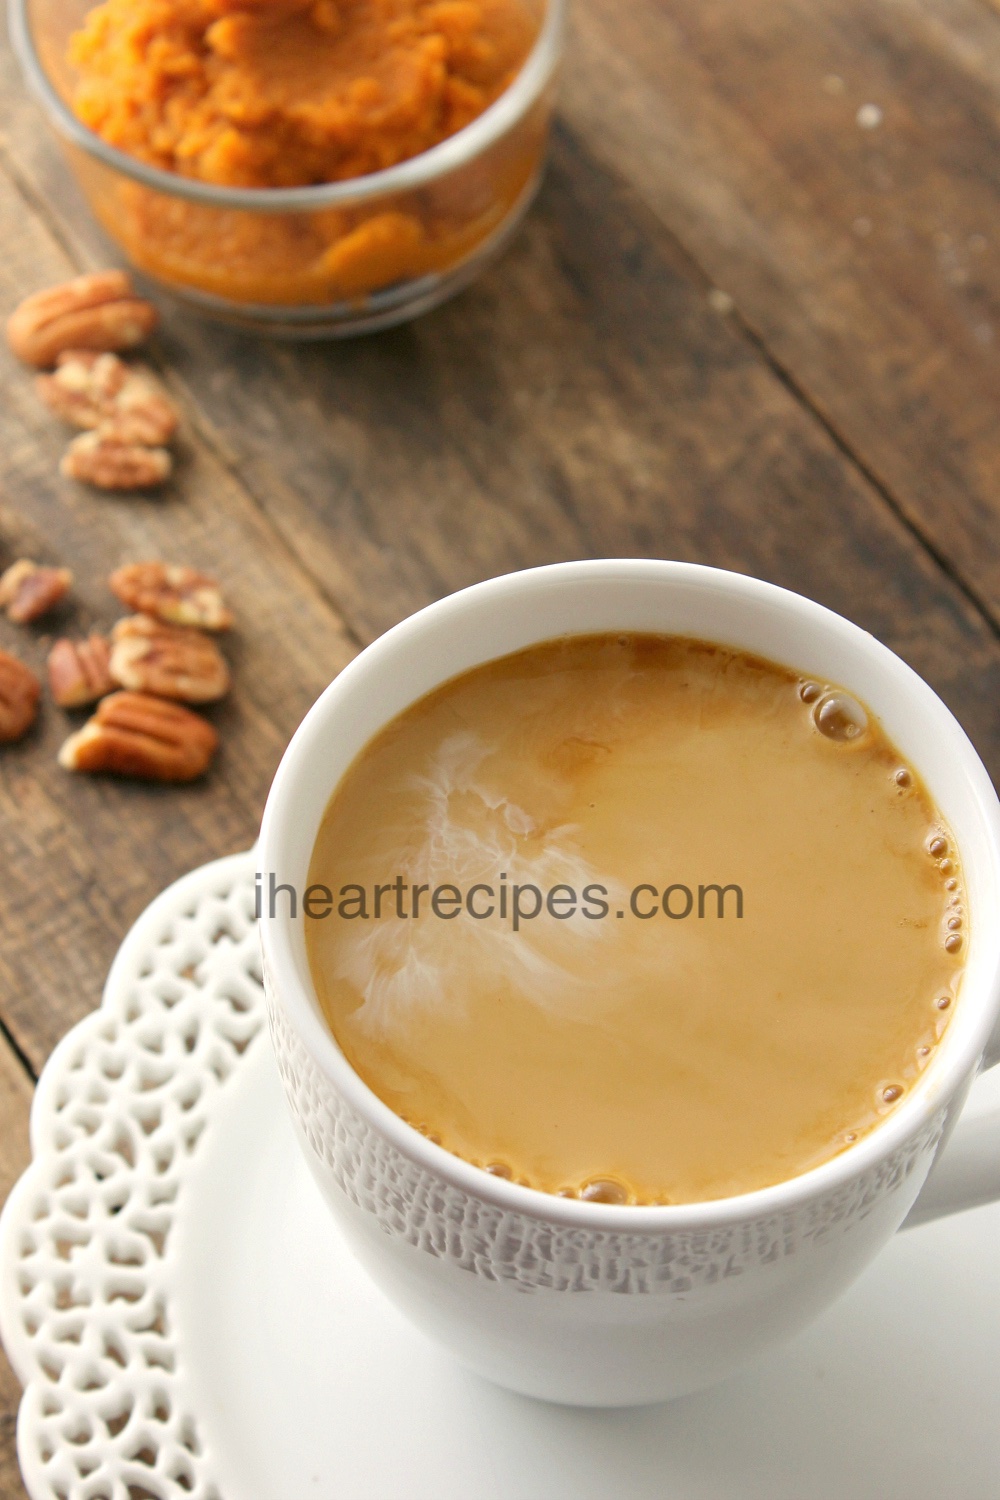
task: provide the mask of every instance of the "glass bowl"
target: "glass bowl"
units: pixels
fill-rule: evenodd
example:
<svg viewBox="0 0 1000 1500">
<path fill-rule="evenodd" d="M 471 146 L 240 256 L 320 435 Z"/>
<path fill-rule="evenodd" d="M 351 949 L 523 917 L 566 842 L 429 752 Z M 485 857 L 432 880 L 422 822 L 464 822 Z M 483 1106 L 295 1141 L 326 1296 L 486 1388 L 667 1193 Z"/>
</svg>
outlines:
<svg viewBox="0 0 1000 1500">
<path fill-rule="evenodd" d="M 67 55 L 69 41 L 97 0 L 9 0 L 11 38 L 26 80 L 65 145 L 76 176 L 99 223 L 138 271 L 206 314 L 240 326 L 287 337 L 319 338 L 360 333 L 408 320 L 448 298 L 470 282 L 507 241 L 530 205 L 540 181 L 554 100 L 554 78 L 561 53 L 566 0 L 525 0 L 540 24 L 534 47 L 513 83 L 481 116 L 439 145 L 393 167 L 362 177 L 319 186 L 249 189 L 217 186 L 151 167 L 108 144 L 78 119 L 70 106 L 75 80 Z"/>
</svg>

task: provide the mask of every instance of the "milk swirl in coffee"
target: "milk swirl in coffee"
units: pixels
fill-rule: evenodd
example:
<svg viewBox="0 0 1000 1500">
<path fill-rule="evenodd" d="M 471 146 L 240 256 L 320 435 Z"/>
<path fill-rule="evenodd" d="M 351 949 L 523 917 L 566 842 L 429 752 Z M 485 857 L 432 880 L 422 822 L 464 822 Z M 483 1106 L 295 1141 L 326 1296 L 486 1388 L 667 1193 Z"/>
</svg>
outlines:
<svg viewBox="0 0 1000 1500">
<path fill-rule="evenodd" d="M 349 1063 L 390 1108 L 454 1154 L 545 1192 L 632 1204 L 693 1202 L 747 1192 L 797 1175 L 843 1151 L 900 1104 L 933 1054 L 957 1000 L 967 937 L 961 869 L 955 844 L 914 768 L 899 755 L 872 714 L 846 690 L 719 644 L 653 635 L 611 634 L 553 640 L 467 672 L 405 710 L 358 755 L 330 801 L 314 849 L 305 938 L 321 1008 Z"/>
</svg>

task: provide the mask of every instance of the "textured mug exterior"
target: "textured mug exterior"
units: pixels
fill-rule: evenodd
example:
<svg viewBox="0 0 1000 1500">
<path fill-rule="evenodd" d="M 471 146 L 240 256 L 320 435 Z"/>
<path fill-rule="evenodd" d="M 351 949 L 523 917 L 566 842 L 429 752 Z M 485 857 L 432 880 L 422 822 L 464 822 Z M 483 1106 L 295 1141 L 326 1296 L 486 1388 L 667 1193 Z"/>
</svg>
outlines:
<svg viewBox="0 0 1000 1500">
<path fill-rule="evenodd" d="M 831 1163 L 771 1190 L 669 1210 L 571 1203 L 495 1179 L 442 1150 L 392 1115 L 351 1071 L 321 1019 L 309 984 L 301 936 L 264 914 L 263 973 L 271 1037 L 300 1143 L 325 1198 L 368 1273 L 411 1320 L 479 1373 L 524 1394 L 581 1405 L 628 1405 L 674 1397 L 728 1376 L 815 1317 L 850 1284 L 906 1218 L 963 1103 L 999 1009 L 996 943 L 980 965 L 982 1001 L 976 1014 L 964 998 L 950 1030 L 963 1029 L 944 1064 L 936 1061 L 899 1115 Z M 720 608 L 729 599 L 778 611 L 767 628 L 776 640 L 802 618 L 802 670 L 816 671 L 807 637 L 843 631 L 850 649 L 874 657 L 872 684 L 828 667 L 826 680 L 846 682 L 872 703 L 880 672 L 895 690 L 951 724 L 976 794 L 951 810 L 963 852 L 973 854 L 973 912 L 996 896 L 1000 843 L 995 795 L 967 740 L 929 689 L 884 648 L 819 607 L 755 581 L 676 564 L 568 564 L 478 586 L 407 621 L 351 665 L 341 704 L 320 702 L 296 737 L 274 785 L 262 834 L 261 865 L 284 879 L 304 874 L 301 851 L 311 847 L 325 803 L 353 755 L 404 705 L 470 664 L 569 629 L 638 628 L 655 614 L 665 632 L 701 634 L 784 659 L 785 653 Z M 669 599 L 689 585 L 713 601 L 718 630 L 701 623 L 705 601 L 651 615 L 646 605 L 614 608 L 632 580 Z M 409 632 L 438 610 L 430 628 L 431 664 L 406 656 Z M 523 615 L 513 618 L 502 586 L 526 580 Z M 927 779 L 934 795 L 959 774 L 946 757 Z M 314 751 L 337 724 L 339 753 L 317 761 Z M 482 613 L 462 638 L 463 599 Z M 449 661 L 432 655 L 444 640 L 457 641 Z M 924 768 L 903 735 L 896 743 Z M 532 609 L 532 592 L 555 609 Z M 889 731 L 895 710 L 886 698 Z"/>
<path fill-rule="evenodd" d="M 264 981 L 271 1038 L 299 1139 L 318 1185 L 363 1264 L 409 1318 L 481 1374 L 525 1394 L 578 1405 L 631 1405 L 674 1397 L 723 1378 L 812 1319 L 851 1282 L 905 1219 L 929 1171 L 946 1121 L 943 1107 L 913 1137 L 868 1171 L 815 1201 L 774 1213 L 690 1230 L 592 1230 L 561 1226 L 543 1216 L 508 1211 L 419 1164 L 368 1124 L 317 1065 L 293 1029 L 265 962 Z"/>
</svg>

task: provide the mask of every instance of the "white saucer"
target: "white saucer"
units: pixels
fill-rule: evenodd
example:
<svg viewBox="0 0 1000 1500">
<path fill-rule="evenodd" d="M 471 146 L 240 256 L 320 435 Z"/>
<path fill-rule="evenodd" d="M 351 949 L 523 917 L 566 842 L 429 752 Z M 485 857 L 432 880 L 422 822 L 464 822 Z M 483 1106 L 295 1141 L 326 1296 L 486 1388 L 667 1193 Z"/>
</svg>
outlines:
<svg viewBox="0 0 1000 1500">
<path fill-rule="evenodd" d="M 427 1343 L 383 1300 L 348 1254 L 298 1154 L 262 1024 L 248 856 L 240 856 L 195 873 L 166 893 L 137 924 L 113 970 L 104 1005 L 58 1047 L 41 1084 L 32 1123 L 35 1163 L 12 1195 L 0 1223 L 0 1332 L 26 1389 L 19 1425 L 19 1452 L 31 1500 L 127 1500 L 130 1493 L 177 1500 L 609 1500 L 985 1500 L 1000 1493 L 1000 1206 L 900 1235 L 863 1279 L 820 1322 L 745 1378 L 669 1406 L 601 1413 L 544 1406 L 487 1386 Z M 978 1084 L 973 1109 L 1000 1090 L 1000 1081 Z"/>
</svg>

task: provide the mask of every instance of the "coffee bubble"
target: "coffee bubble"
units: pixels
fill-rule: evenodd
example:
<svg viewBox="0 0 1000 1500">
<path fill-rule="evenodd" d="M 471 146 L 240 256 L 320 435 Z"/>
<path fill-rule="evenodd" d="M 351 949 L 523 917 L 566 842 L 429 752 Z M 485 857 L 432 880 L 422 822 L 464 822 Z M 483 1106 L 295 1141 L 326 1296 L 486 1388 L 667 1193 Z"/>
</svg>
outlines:
<svg viewBox="0 0 1000 1500">
<path fill-rule="evenodd" d="M 803 681 L 799 687 L 799 695 L 802 701 L 806 703 L 814 703 L 822 694 L 823 689 L 820 684 L 812 681 Z"/>
<path fill-rule="evenodd" d="M 960 914 L 956 914 L 948 918 L 946 926 L 952 931 L 958 931 L 962 926 L 962 919 Z"/>
<path fill-rule="evenodd" d="M 505 1163 L 497 1161 L 487 1163 L 484 1169 L 487 1173 L 496 1177 L 511 1180 L 513 1175 L 511 1168 Z"/>
<path fill-rule="evenodd" d="M 629 1200 L 629 1194 L 625 1186 L 613 1179 L 594 1179 L 582 1186 L 579 1195 L 580 1199 L 587 1202 L 617 1205 L 627 1204 Z"/>
<path fill-rule="evenodd" d="M 867 716 L 861 704 L 845 693 L 829 693 L 817 704 L 813 712 L 814 723 L 823 735 L 835 741 L 848 742 L 856 739 L 864 733 L 868 724 Z"/>
<path fill-rule="evenodd" d="M 944 995 L 937 998 L 934 1005 L 940 1010 L 946 1010 L 952 1005 L 951 997 L 947 995 Z"/>
<path fill-rule="evenodd" d="M 904 1090 L 903 1086 L 898 1084 L 890 1084 L 883 1087 L 880 1092 L 881 1099 L 886 1104 L 892 1104 L 902 1097 Z"/>
<path fill-rule="evenodd" d="M 894 780 L 897 786 L 904 788 L 909 787 L 912 783 L 912 777 L 910 772 L 905 768 L 900 768 L 894 774 Z"/>
<path fill-rule="evenodd" d="M 945 939 L 944 946 L 945 950 L 950 954 L 954 954 L 961 950 L 963 940 L 961 934 L 957 933 L 952 933 Z"/>
<path fill-rule="evenodd" d="M 928 845 L 928 850 L 932 857 L 936 858 L 940 858 L 947 854 L 948 850 L 948 843 L 946 839 L 940 835 L 933 836 Z"/>
</svg>

